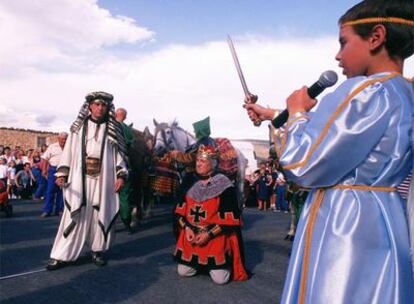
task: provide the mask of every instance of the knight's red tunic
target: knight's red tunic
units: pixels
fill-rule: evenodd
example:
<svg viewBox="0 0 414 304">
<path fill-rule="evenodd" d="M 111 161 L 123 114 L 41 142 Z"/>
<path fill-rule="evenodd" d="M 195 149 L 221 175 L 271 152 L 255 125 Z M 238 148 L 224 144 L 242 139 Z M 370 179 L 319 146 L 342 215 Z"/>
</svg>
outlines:
<svg viewBox="0 0 414 304">
<path fill-rule="evenodd" d="M 192 227 L 195 232 L 203 230 L 208 231 L 219 227 L 220 233 L 211 238 L 207 244 L 203 246 L 194 245 L 189 242 L 185 236 L 185 229 L 180 229 L 174 255 L 177 262 L 197 268 L 217 269 L 224 268 L 233 269 L 233 280 L 246 280 L 248 277 L 243 262 L 241 244 L 242 240 L 240 232 L 240 213 L 237 204 L 236 194 L 234 188 L 228 178 L 223 175 L 219 174 L 215 176 L 210 184 L 203 186 L 201 182 L 197 182 L 188 192 L 183 203 L 178 204 L 175 210 L 175 214 L 182 217 L 188 227 Z"/>
</svg>

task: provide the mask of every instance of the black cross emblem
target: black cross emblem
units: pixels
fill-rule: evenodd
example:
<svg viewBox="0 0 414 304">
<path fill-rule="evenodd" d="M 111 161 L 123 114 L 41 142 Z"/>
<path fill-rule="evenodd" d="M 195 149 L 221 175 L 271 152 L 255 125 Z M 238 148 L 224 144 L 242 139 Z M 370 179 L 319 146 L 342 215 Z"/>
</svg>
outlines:
<svg viewBox="0 0 414 304">
<path fill-rule="evenodd" d="M 196 223 L 200 223 L 200 218 L 205 219 L 206 217 L 206 212 L 203 210 L 201 213 L 200 211 L 202 207 L 200 206 L 196 206 L 195 209 L 191 209 L 189 214 L 194 216 L 194 222 Z"/>
</svg>

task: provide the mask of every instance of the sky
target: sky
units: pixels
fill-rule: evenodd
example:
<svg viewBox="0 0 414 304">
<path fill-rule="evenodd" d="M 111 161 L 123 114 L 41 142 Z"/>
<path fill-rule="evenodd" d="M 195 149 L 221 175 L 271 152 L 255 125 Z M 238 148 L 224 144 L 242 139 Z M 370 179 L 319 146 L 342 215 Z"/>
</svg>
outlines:
<svg viewBox="0 0 414 304">
<path fill-rule="evenodd" d="M 184 129 L 192 131 L 192 123 L 210 115 L 212 136 L 236 139 L 268 139 L 267 124 L 255 128 L 242 107 L 244 95 L 226 40 L 227 35 L 231 35 L 250 91 L 258 95 L 260 104 L 276 108 L 285 108 L 285 101 L 292 91 L 316 81 L 322 72 L 329 69 L 341 73 L 334 58 L 339 46 L 337 19 L 349 8 L 360 1 L 298 0 L 287 1 L 203 0 L 39 0 L 35 1 L 17 0 L 0 0 L 0 7 L 0 116 L 0 126 L 66 132 L 77 115 L 87 93 L 94 91 L 105 91 L 113 94 L 115 107 L 125 107 L 128 111 L 127 122 L 141 130 L 146 126 L 153 130 L 153 118 L 160 122 L 170 122 L 177 120 Z M 404 75 L 414 77 L 414 60 L 412 56 L 406 63 Z M 340 82 L 346 78 L 340 76 Z"/>
</svg>

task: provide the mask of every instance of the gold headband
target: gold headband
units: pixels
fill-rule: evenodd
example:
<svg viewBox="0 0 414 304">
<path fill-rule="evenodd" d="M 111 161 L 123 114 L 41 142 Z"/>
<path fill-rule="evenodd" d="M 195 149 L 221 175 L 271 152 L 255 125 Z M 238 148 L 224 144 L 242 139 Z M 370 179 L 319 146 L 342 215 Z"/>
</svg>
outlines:
<svg viewBox="0 0 414 304">
<path fill-rule="evenodd" d="M 364 18 L 345 22 L 341 25 L 345 26 L 346 25 L 353 25 L 371 23 L 395 23 L 407 25 L 414 26 L 414 20 L 410 20 L 396 17 L 374 17 L 370 18 Z"/>
</svg>

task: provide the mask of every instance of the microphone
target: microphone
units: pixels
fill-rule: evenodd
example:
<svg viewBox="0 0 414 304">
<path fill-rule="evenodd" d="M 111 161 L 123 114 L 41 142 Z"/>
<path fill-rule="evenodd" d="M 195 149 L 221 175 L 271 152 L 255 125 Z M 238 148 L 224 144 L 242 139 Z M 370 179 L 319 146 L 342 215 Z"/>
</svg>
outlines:
<svg viewBox="0 0 414 304">
<path fill-rule="evenodd" d="M 322 73 L 318 81 L 308 88 L 307 91 L 308 95 L 313 99 L 317 96 L 328 87 L 332 86 L 337 82 L 338 78 L 337 74 L 333 71 L 329 70 Z M 288 111 L 286 108 L 284 111 L 280 113 L 277 117 L 272 120 L 272 124 L 276 129 L 279 128 L 285 124 L 288 119 L 289 115 Z"/>
</svg>

